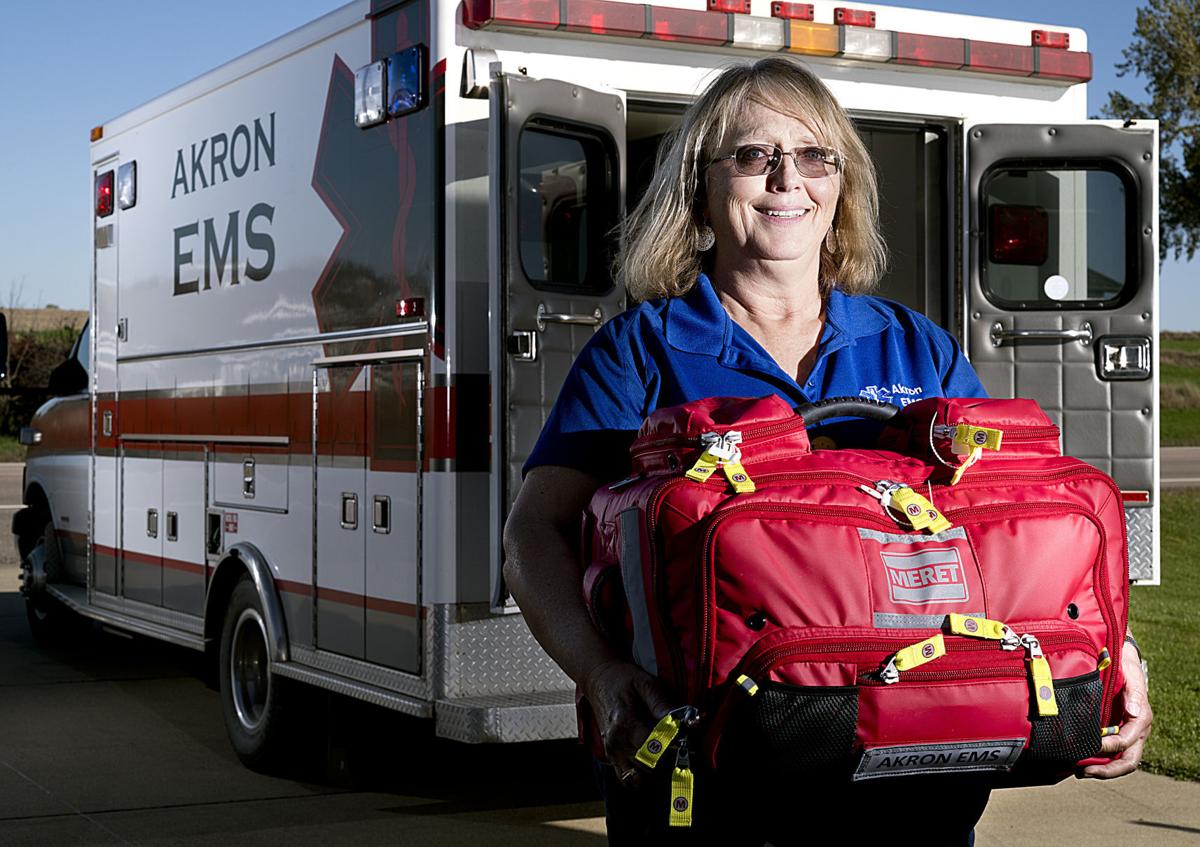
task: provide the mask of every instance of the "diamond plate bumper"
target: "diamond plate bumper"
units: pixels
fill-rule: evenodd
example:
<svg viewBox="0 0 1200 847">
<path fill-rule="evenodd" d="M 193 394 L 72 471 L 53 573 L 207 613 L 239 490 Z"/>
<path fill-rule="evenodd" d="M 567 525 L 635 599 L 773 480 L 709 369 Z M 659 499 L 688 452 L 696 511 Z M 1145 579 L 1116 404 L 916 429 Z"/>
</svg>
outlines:
<svg viewBox="0 0 1200 847">
<path fill-rule="evenodd" d="M 577 734 L 573 690 L 562 690 L 527 694 L 497 695 L 437 700 L 434 707 L 436 730 L 438 736 L 470 743 L 505 743 L 570 738 Z"/>
<path fill-rule="evenodd" d="M 1125 512 L 1127 525 L 1130 580 L 1152 580 L 1154 576 L 1153 545 L 1153 510 L 1146 508 L 1134 508 L 1126 507 Z"/>
</svg>

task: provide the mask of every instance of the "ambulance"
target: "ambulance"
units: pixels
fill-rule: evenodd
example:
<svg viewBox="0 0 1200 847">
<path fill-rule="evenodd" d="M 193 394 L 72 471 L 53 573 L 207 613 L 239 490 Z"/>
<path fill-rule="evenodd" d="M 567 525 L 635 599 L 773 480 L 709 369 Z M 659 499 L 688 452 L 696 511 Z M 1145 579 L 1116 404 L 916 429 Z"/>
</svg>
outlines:
<svg viewBox="0 0 1200 847">
<path fill-rule="evenodd" d="M 1157 127 L 1153 121 L 1088 121 L 1086 91 L 1094 61 L 1081 28 L 922 11 L 874 3 L 762 0 L 357 0 L 92 130 L 93 191 L 91 321 L 52 380 L 54 395 L 21 436 L 28 447 L 23 510 L 13 519 L 30 622 L 39 635 L 57 632 L 65 614 L 210 653 L 216 662 L 227 729 L 239 756 L 258 765 L 285 750 L 287 705 L 308 684 L 434 721 L 438 735 L 469 742 L 510 742 L 573 736 L 573 685 L 533 640 L 502 579 L 501 525 L 521 483 L 521 469 L 575 354 L 600 325 L 627 306 L 610 273 L 614 229 L 648 185 L 660 144 L 712 75 L 727 64 L 786 54 L 817 72 L 851 113 L 880 173 L 881 224 L 892 258 L 879 293 L 921 311 L 956 335 L 992 396 L 1035 397 L 1061 427 L 1064 450 L 1114 475 L 1124 494 L 1133 581 L 1158 582 Z M 903 385 L 863 385 L 861 395 L 902 405 L 915 399 Z"/>
</svg>

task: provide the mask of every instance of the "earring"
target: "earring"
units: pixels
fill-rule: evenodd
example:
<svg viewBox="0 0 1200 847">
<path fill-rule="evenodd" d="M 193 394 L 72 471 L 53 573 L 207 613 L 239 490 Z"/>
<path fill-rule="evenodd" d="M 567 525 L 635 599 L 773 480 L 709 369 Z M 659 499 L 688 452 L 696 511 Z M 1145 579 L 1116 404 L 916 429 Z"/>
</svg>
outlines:
<svg viewBox="0 0 1200 847">
<path fill-rule="evenodd" d="M 831 225 L 824 240 L 826 249 L 832 254 L 837 252 L 838 246 L 838 241 L 836 229 L 835 227 Z"/>
<path fill-rule="evenodd" d="M 711 249 L 715 243 L 715 234 L 711 227 L 707 225 L 701 225 L 697 230 L 696 240 L 695 245 L 697 252 L 704 253 Z"/>
</svg>

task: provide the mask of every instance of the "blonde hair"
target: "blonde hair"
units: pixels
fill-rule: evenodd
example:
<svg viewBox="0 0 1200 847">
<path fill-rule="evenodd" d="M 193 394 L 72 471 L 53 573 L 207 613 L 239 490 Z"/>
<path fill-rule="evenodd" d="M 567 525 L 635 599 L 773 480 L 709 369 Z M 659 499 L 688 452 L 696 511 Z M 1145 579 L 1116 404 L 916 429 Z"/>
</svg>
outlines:
<svg viewBox="0 0 1200 847">
<path fill-rule="evenodd" d="M 833 236 L 821 246 L 819 285 L 823 296 L 835 285 L 849 294 L 863 293 L 874 287 L 886 264 L 886 249 L 878 230 L 878 195 L 874 165 L 855 128 L 828 88 L 810 71 L 793 60 L 771 56 L 756 62 L 737 64 L 720 73 L 685 113 L 677 130 L 660 147 L 655 172 L 647 190 L 621 227 L 614 273 L 634 301 L 686 294 L 704 267 L 695 246 L 704 200 L 704 169 L 738 121 L 743 103 L 752 101 L 805 122 L 823 144 L 839 150 L 844 158 L 841 191 L 833 222 Z"/>
</svg>

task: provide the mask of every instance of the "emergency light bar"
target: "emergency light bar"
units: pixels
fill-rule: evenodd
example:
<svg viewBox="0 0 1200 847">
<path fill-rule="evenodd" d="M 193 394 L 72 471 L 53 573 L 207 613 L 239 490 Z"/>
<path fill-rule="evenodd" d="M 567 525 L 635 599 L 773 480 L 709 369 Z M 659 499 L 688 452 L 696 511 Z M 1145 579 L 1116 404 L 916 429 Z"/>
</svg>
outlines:
<svg viewBox="0 0 1200 847">
<path fill-rule="evenodd" d="M 661 43 L 697 45 L 737 50 L 782 52 L 874 63 L 887 63 L 944 70 L 957 70 L 1076 84 L 1092 79 L 1092 54 L 1068 50 L 1068 33 L 1033 30 L 1029 46 L 875 29 L 875 12 L 838 7 L 838 23 L 814 23 L 811 3 L 771 2 L 771 18 L 748 15 L 745 0 L 706 0 L 708 11 L 601 0 L 463 0 L 463 24 L 472 29 L 530 32 L 561 31 Z"/>
</svg>

